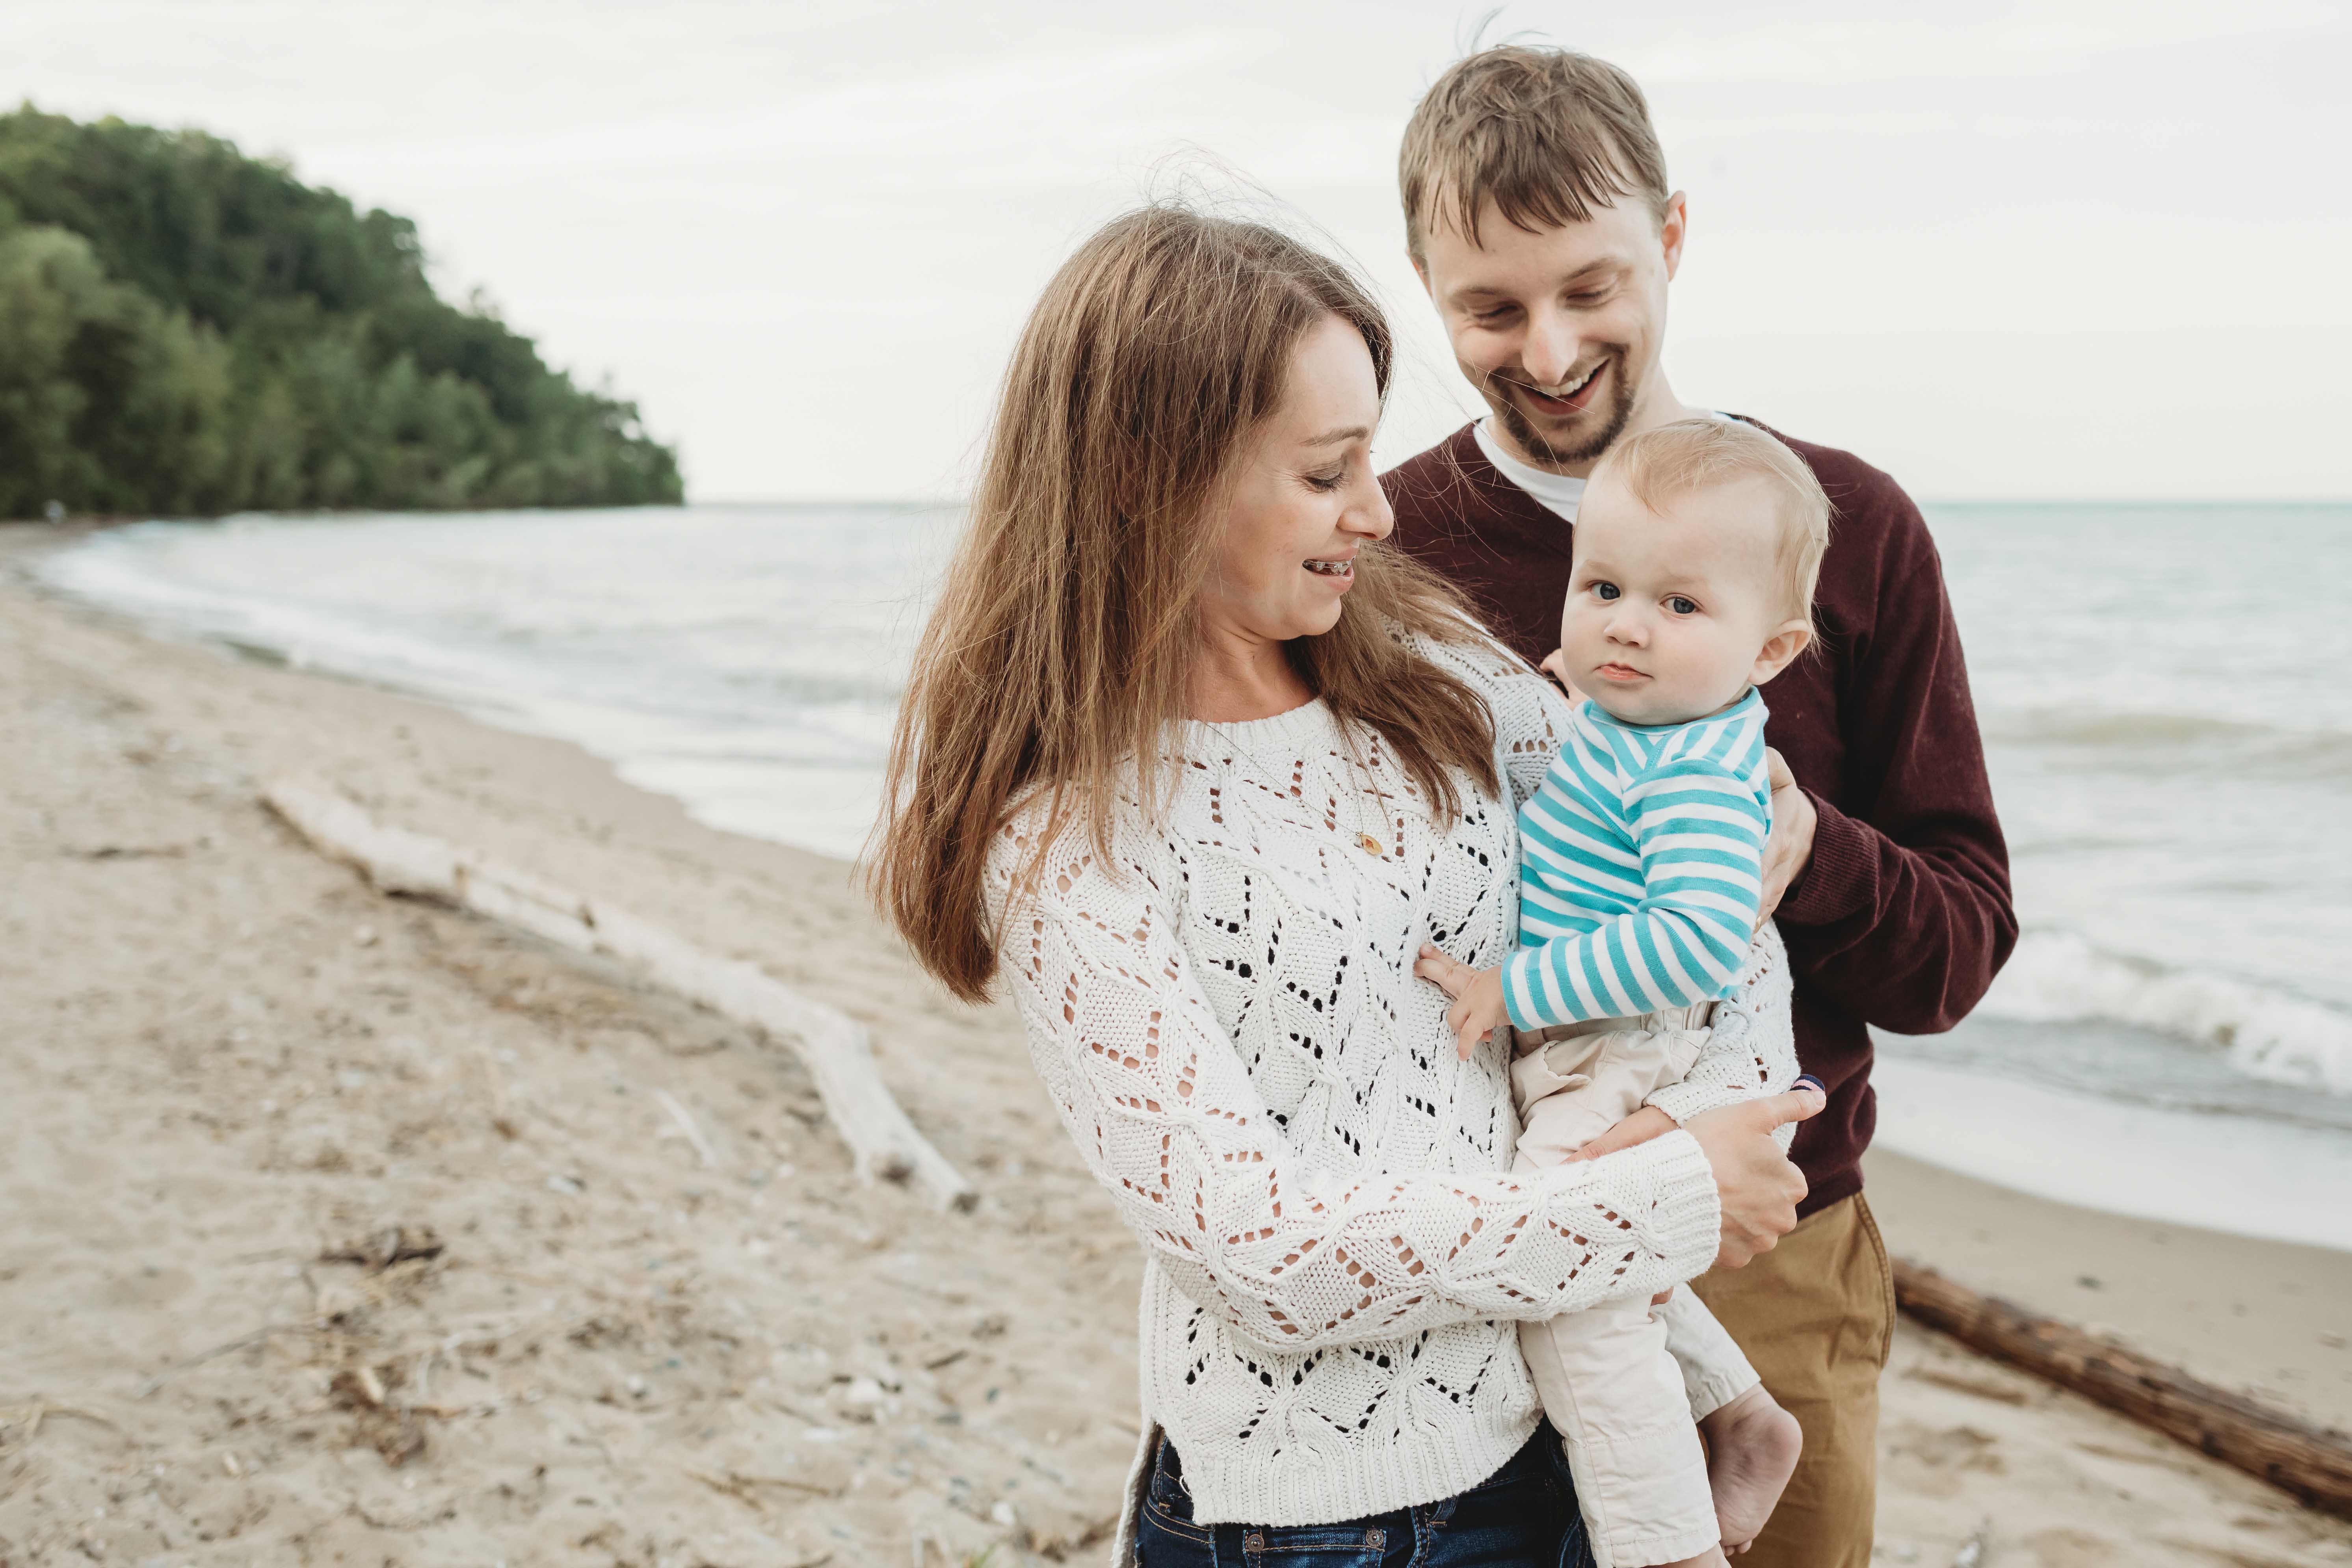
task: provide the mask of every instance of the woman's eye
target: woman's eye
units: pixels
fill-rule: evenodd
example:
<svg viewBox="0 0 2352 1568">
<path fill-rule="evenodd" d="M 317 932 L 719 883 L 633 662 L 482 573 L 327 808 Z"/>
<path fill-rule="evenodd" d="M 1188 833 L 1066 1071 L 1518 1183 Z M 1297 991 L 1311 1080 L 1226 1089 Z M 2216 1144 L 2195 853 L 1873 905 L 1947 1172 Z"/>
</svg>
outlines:
<svg viewBox="0 0 2352 1568">
<path fill-rule="evenodd" d="M 1604 601 L 1612 601 L 1621 597 L 1621 590 L 1612 582 L 1602 581 L 1593 584 L 1592 591 L 1596 597 Z"/>
<path fill-rule="evenodd" d="M 1667 601 L 1668 608 L 1675 613 L 1681 615 L 1695 614 L 1698 609 L 1697 603 L 1686 597 L 1676 595 L 1670 596 Z"/>
<path fill-rule="evenodd" d="M 1320 492 L 1330 492 L 1339 487 L 1345 477 L 1345 469 L 1343 467 L 1320 474 L 1311 474 L 1306 476 L 1309 486 Z"/>
</svg>

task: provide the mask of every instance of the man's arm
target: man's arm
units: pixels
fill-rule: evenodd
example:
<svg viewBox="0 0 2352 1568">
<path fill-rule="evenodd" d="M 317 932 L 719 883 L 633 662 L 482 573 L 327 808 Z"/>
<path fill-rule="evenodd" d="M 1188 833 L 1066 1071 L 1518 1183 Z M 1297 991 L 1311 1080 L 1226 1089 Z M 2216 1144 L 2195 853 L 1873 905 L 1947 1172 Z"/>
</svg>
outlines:
<svg viewBox="0 0 2352 1568">
<path fill-rule="evenodd" d="M 1788 826 L 1790 850 L 1810 826 L 1810 853 L 1776 910 L 1801 982 L 1867 1023 L 1910 1034 L 1952 1028 L 1980 998 L 2017 940 L 2005 843 L 1996 817 L 1960 645 L 1934 544 L 1915 506 L 1888 481 L 1875 504 L 1891 515 L 1876 575 L 1877 600 L 1869 635 L 1855 647 L 1838 695 L 1838 725 L 1845 748 L 1840 809 L 1814 783 L 1798 799 L 1776 796 L 1775 835 Z"/>
</svg>

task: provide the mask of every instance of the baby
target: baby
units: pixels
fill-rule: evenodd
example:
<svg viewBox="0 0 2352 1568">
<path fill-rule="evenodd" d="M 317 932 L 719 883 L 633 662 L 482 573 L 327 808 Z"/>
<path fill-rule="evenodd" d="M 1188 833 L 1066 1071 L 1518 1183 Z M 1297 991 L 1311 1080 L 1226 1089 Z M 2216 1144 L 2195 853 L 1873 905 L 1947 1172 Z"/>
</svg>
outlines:
<svg viewBox="0 0 2352 1568">
<path fill-rule="evenodd" d="M 1580 704 L 1560 752 L 1521 815 L 1520 947 L 1498 968 L 1475 971 L 1428 946 L 1415 969 L 1455 998 L 1448 1019 L 1465 1059 L 1493 1030 L 1512 1025 L 1521 1167 L 1559 1166 L 1624 1118 L 1649 1136 L 1704 1110 L 1789 1087 L 1794 1051 L 1738 1050 L 1709 1028 L 1716 1002 L 1785 959 L 1769 925 L 1759 935 L 1762 857 L 1771 819 L 1760 687 L 1798 657 L 1811 641 L 1811 599 L 1828 535 L 1829 503 L 1808 467 L 1773 436 L 1737 421 L 1685 418 L 1619 443 L 1594 470 L 1580 507 L 1559 655 Z M 1722 1563 L 1761 1529 L 1794 1467 L 1801 1436 L 1728 1336 L 1688 1291 L 1677 1291 L 1656 1316 L 1642 1301 L 1521 1324 L 1522 1345 L 1547 1412 L 1563 1437 L 1596 1559 L 1601 1568 Z M 1757 991 L 1766 1008 L 1786 1009 L 1786 981 Z M 1788 1039 L 1785 1011 L 1760 1032 Z"/>
</svg>

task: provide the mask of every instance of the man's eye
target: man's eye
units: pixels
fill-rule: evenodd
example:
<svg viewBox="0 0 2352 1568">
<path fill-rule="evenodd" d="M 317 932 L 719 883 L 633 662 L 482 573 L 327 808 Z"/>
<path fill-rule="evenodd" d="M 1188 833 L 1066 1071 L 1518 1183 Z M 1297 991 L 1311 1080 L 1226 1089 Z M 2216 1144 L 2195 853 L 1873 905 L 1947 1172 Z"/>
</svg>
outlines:
<svg viewBox="0 0 2352 1568">
<path fill-rule="evenodd" d="M 1670 596 L 1667 601 L 1668 607 L 1674 613 L 1684 615 L 1696 613 L 1699 608 L 1695 601 L 1685 596 Z"/>
<path fill-rule="evenodd" d="M 1621 597 L 1621 590 L 1613 582 L 1601 581 L 1593 584 L 1592 591 L 1596 597 L 1604 601 L 1614 601 Z"/>
</svg>

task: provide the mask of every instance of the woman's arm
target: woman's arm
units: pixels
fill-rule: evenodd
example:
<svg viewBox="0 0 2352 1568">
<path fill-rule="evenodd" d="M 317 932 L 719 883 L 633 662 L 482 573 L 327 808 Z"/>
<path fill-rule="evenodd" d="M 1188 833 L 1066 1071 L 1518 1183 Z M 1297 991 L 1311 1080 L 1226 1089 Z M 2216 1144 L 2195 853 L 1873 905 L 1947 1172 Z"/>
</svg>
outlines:
<svg viewBox="0 0 2352 1568">
<path fill-rule="evenodd" d="M 1403 1335 L 1459 1321 L 1542 1318 L 1617 1298 L 1645 1296 L 1701 1271 L 1721 1243 L 1716 1179 L 1697 1141 L 1673 1134 L 1618 1157 L 1527 1176 L 1406 1171 L 1349 1178 L 1307 1170 L 1262 1101 L 1194 977 L 1155 883 L 1147 843 L 1114 841 L 1116 873 L 1076 831 L 1057 843 L 1033 891 L 1006 910 L 999 952 L 1041 1076 L 1080 1151 L 1130 1226 L 1178 1287 L 1250 1341 L 1288 1352 Z"/>
</svg>

